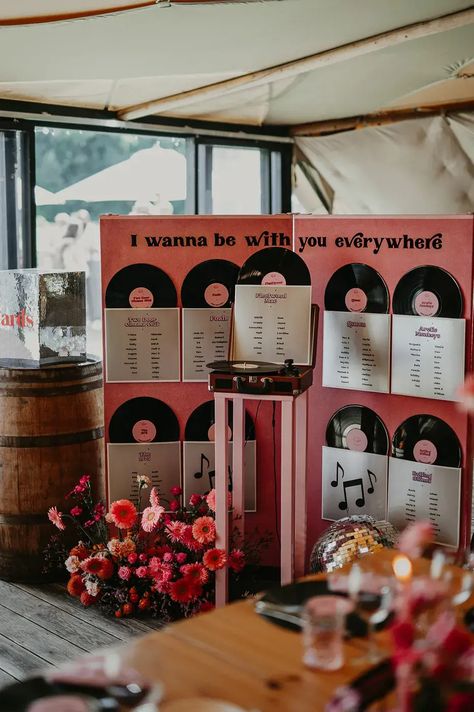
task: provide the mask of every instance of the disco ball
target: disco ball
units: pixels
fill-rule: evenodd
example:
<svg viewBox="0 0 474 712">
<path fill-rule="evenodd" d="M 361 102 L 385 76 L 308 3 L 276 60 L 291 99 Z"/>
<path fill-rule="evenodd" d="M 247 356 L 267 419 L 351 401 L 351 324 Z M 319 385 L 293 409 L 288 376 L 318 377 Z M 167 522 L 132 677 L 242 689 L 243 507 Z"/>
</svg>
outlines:
<svg viewBox="0 0 474 712">
<path fill-rule="evenodd" d="M 393 548 L 398 537 L 398 531 L 388 521 L 378 521 L 367 515 L 359 515 L 343 518 L 333 523 L 316 542 L 312 550 L 310 561 L 310 572 L 315 573 L 324 572 L 328 573 L 350 563 L 356 559 L 384 548 Z"/>
</svg>

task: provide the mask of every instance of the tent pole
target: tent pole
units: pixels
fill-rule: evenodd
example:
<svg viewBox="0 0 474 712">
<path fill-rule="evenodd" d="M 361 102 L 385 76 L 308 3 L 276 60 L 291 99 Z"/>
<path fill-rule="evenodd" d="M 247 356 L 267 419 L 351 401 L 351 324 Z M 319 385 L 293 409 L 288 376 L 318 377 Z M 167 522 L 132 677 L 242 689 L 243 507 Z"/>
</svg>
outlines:
<svg viewBox="0 0 474 712">
<path fill-rule="evenodd" d="M 168 113 L 203 100 L 208 100 L 226 95 L 247 88 L 259 86 L 298 75 L 384 49 L 415 39 L 425 37 L 461 27 L 474 22 L 474 9 L 471 8 L 432 19 L 415 23 L 352 42 L 305 57 L 294 60 L 275 66 L 255 71 L 226 80 L 124 108 L 116 113 L 121 120 L 130 120 L 153 114 Z"/>
</svg>

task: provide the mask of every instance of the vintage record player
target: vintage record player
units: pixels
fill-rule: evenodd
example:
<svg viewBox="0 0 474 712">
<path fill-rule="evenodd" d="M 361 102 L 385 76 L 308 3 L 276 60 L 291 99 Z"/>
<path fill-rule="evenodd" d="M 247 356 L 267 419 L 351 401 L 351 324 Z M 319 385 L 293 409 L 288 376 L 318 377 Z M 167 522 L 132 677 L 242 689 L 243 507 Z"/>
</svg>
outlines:
<svg viewBox="0 0 474 712">
<path fill-rule="evenodd" d="M 272 394 L 297 396 L 307 389 L 312 385 L 316 354 L 317 332 L 319 309 L 318 305 L 312 305 L 311 316 L 311 331 L 312 363 L 308 365 L 302 365 L 294 364 L 292 359 L 286 359 L 283 364 L 251 361 L 220 361 L 206 364 L 211 370 L 209 374 L 209 390 L 213 392 L 223 392 L 256 395 L 272 395 Z"/>
</svg>

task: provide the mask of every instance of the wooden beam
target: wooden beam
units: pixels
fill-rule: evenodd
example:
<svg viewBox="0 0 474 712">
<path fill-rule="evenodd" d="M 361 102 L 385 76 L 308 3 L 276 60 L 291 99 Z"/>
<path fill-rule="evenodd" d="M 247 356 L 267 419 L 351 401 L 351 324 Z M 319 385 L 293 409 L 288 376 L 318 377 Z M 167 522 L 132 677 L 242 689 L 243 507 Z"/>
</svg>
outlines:
<svg viewBox="0 0 474 712">
<path fill-rule="evenodd" d="M 288 62 L 242 75 L 226 80 L 124 108 L 116 112 L 121 120 L 130 120 L 153 114 L 158 114 L 175 110 L 203 100 L 208 100 L 247 88 L 251 88 L 286 78 L 293 77 L 319 68 L 328 66 L 400 44 L 404 42 L 455 29 L 474 22 L 474 7 L 433 19 L 408 25 Z"/>
<path fill-rule="evenodd" d="M 81 19 L 85 19 L 97 16 L 104 16 L 110 14 L 119 14 L 126 11 L 140 9 L 155 5 L 157 0 L 143 0 L 113 7 L 108 7 L 86 10 L 81 10 L 51 14 L 43 13 L 45 14 L 30 16 L 23 16 L 0 18 L 0 27 L 5 26 L 19 26 L 49 23 L 54 23 Z"/>
<path fill-rule="evenodd" d="M 428 117 L 450 112 L 474 111 L 474 100 L 462 101 L 404 109 L 379 112 L 363 116 L 356 116 L 308 123 L 294 126 L 290 128 L 290 136 L 316 136 L 376 126 L 380 126 L 403 121 Z"/>
</svg>

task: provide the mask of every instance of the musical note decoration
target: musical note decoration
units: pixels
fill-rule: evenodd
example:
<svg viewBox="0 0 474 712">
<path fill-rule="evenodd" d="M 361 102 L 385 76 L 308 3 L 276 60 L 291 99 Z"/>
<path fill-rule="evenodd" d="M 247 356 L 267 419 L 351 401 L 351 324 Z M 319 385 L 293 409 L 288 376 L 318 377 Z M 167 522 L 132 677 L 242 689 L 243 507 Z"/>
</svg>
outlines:
<svg viewBox="0 0 474 712">
<path fill-rule="evenodd" d="M 210 462 L 207 456 L 203 453 L 201 453 L 200 460 L 200 470 L 194 473 L 194 479 L 201 479 L 206 474 L 209 480 L 209 488 L 213 489 L 215 485 L 215 470 L 209 470 Z M 233 484 L 232 471 L 230 466 L 228 466 L 228 479 L 229 477 L 228 491 L 232 492 L 233 488 Z M 204 472 L 205 468 L 205 463 L 206 465 L 207 473 Z"/>
</svg>

